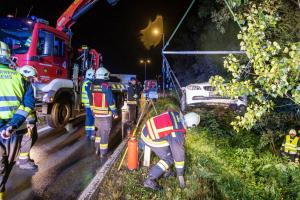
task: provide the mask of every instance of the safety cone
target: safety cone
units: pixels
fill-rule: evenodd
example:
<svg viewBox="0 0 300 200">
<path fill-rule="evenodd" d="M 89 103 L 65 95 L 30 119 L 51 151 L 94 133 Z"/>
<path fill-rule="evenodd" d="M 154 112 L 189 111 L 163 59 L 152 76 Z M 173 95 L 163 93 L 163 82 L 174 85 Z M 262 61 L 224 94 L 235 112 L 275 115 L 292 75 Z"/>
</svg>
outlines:
<svg viewBox="0 0 300 200">
<path fill-rule="evenodd" d="M 128 161 L 127 165 L 129 170 L 137 170 L 138 168 L 138 143 L 136 138 L 134 137 L 130 137 L 129 141 L 128 142 L 128 152 L 127 156 L 128 155 L 127 159 Z"/>
</svg>

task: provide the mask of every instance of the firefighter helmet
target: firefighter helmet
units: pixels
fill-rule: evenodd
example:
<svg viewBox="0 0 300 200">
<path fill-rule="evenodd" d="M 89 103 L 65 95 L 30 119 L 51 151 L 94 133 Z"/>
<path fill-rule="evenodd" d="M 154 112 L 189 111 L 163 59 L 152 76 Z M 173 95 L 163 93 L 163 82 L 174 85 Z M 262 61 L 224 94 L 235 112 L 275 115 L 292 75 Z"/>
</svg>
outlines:
<svg viewBox="0 0 300 200">
<path fill-rule="evenodd" d="M 35 77 L 37 76 L 37 72 L 35 68 L 29 65 L 26 65 L 20 68 L 19 69 L 18 71 L 24 76 L 28 78 L 31 77 Z"/>
<path fill-rule="evenodd" d="M 198 115 L 198 114 L 194 112 L 189 112 L 191 113 L 186 113 L 188 114 L 184 115 L 184 122 L 187 127 L 187 128 L 191 128 L 196 126 L 199 125 L 200 121 L 200 115 Z"/>
<path fill-rule="evenodd" d="M 0 63 L 3 64 L 10 64 L 10 60 L 9 62 L 10 56 L 10 50 L 7 44 L 1 41 L 0 42 Z"/>
<path fill-rule="evenodd" d="M 87 70 L 85 76 L 86 79 L 93 79 L 95 74 L 94 70 L 91 68 Z"/>
<path fill-rule="evenodd" d="M 99 67 L 101 68 L 97 69 L 96 73 L 95 77 L 96 75 L 96 79 L 110 80 L 109 79 L 110 72 L 105 68 L 103 67 Z"/>
</svg>

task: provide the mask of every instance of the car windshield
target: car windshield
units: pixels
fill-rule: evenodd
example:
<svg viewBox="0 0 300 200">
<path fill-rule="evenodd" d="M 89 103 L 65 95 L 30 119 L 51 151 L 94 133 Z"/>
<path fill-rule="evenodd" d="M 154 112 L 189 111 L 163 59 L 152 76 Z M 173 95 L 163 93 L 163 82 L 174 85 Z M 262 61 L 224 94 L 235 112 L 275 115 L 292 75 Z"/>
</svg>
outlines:
<svg viewBox="0 0 300 200">
<path fill-rule="evenodd" d="M 2 41 L 6 43 L 10 48 L 13 55 L 16 54 L 26 54 L 28 51 L 31 43 L 33 26 L 33 22 L 28 20 L 11 18 L 0 18 L 0 41 Z"/>
</svg>

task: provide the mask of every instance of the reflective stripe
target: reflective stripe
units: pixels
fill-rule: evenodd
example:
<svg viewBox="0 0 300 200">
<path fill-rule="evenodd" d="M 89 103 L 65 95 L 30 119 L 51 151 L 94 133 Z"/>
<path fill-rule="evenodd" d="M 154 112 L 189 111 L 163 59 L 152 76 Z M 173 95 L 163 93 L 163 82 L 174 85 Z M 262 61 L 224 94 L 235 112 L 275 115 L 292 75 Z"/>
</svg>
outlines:
<svg viewBox="0 0 300 200">
<path fill-rule="evenodd" d="M 165 161 L 161 160 L 156 164 L 164 171 L 166 171 L 169 167 L 167 163 Z"/>
<path fill-rule="evenodd" d="M 127 104 L 134 105 L 138 104 L 137 103 L 137 101 L 127 101 Z"/>
<path fill-rule="evenodd" d="M 0 111 L 15 111 L 19 108 L 16 106 L 8 106 L 4 107 L 0 107 Z"/>
<path fill-rule="evenodd" d="M 100 149 L 104 149 L 104 150 L 108 148 L 108 144 L 100 144 Z"/>
<path fill-rule="evenodd" d="M 19 108 L 16 112 L 16 114 L 18 114 L 24 117 L 27 117 L 29 113 L 23 110 L 19 110 Z"/>
<path fill-rule="evenodd" d="M 154 135 L 152 127 L 150 121 L 149 120 L 146 122 L 148 133 L 149 134 L 151 139 L 155 139 L 155 135 Z"/>
<path fill-rule="evenodd" d="M 18 97 L 14 96 L 1 96 L 0 99 L 0 101 L 19 101 Z"/>
<path fill-rule="evenodd" d="M 91 131 L 95 130 L 95 127 L 93 126 L 85 126 L 85 130 L 91 130 Z"/>
<path fill-rule="evenodd" d="M 116 108 L 116 106 L 114 105 L 110 105 L 112 106 L 109 106 L 111 110 L 115 110 Z"/>
<path fill-rule="evenodd" d="M 151 117 L 150 122 L 151 126 L 154 134 L 155 135 L 155 139 L 159 139 L 160 138 L 158 134 L 158 132 L 155 125 L 153 117 L 152 119 Z"/>
<path fill-rule="evenodd" d="M 144 136 L 144 134 L 141 134 L 141 138 L 148 146 L 153 147 L 159 147 L 157 148 L 161 147 L 165 147 L 170 145 L 169 144 L 168 141 L 161 141 L 157 142 L 152 140 L 151 139 Z"/>
<path fill-rule="evenodd" d="M 101 137 L 97 137 L 96 135 L 95 140 L 95 142 L 98 143 L 100 143 L 101 139 Z"/>
<path fill-rule="evenodd" d="M 24 152 L 19 154 L 21 156 L 28 156 L 29 154 L 29 152 Z"/>
<path fill-rule="evenodd" d="M 184 161 L 178 162 L 175 161 L 175 167 L 178 168 L 184 168 L 185 161 L 184 163 Z"/>
<path fill-rule="evenodd" d="M 173 119 L 175 129 L 178 129 L 178 126 L 177 119 L 174 114 L 173 112 L 170 112 Z"/>
</svg>

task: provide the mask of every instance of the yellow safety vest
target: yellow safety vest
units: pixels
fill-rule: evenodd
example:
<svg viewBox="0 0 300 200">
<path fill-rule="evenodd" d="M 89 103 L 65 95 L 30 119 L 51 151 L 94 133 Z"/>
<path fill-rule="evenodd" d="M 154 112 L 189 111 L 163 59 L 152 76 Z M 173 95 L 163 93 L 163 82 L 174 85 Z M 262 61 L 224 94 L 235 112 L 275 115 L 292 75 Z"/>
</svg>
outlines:
<svg viewBox="0 0 300 200">
<path fill-rule="evenodd" d="M 85 106 L 89 106 L 89 99 L 87 94 L 86 87 L 90 82 L 91 84 L 91 81 L 89 80 L 85 80 L 83 83 L 82 88 L 82 92 L 81 101 L 84 105 Z"/>
<path fill-rule="evenodd" d="M 7 119 L 11 119 L 20 106 L 25 92 L 23 81 L 24 80 L 21 74 L 11 69 L 4 65 L 0 65 L 0 85 L 1 83 L 0 90 L 0 119 L 7 120 Z M 24 109 L 27 111 L 25 108 Z"/>
<path fill-rule="evenodd" d="M 288 135 L 287 134 L 286 139 L 284 146 L 284 150 L 286 153 L 293 154 L 297 154 L 298 150 L 298 145 L 299 137 L 296 137 L 291 141 L 290 135 Z"/>
</svg>

